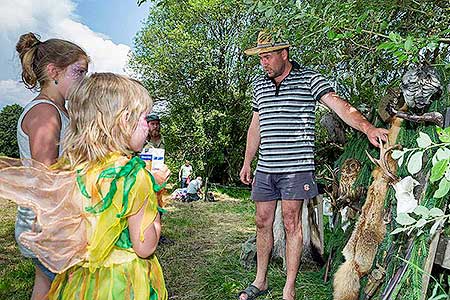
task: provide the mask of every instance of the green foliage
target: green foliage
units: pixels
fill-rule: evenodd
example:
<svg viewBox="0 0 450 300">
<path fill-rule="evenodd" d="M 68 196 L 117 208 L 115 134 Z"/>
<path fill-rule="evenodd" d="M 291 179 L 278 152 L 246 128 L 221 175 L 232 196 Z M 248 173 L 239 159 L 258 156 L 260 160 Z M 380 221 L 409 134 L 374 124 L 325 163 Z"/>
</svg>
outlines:
<svg viewBox="0 0 450 300">
<path fill-rule="evenodd" d="M 4 106 L 0 113 L 0 153 L 7 156 L 17 158 L 19 157 L 19 151 L 17 141 L 17 132 L 16 130 L 17 126 L 17 122 L 23 110 L 22 106 L 16 104 Z"/>
<path fill-rule="evenodd" d="M 444 65 L 447 75 L 450 67 L 449 58 L 450 30 L 448 26 L 450 22 L 449 5 L 448 1 L 394 1 L 386 0 L 364 1 L 330 1 L 324 0 L 308 1 L 246 0 L 249 10 L 257 15 L 257 27 L 270 29 L 278 39 L 287 40 L 298 48 L 293 48 L 293 54 L 300 54 L 298 60 L 304 64 L 326 73 L 338 82 L 340 93 L 354 104 L 363 102 L 375 105 L 389 86 L 398 86 L 399 80 L 405 69 L 412 63 L 427 62 L 438 65 Z"/>
<path fill-rule="evenodd" d="M 245 32 L 250 17 L 246 12 L 241 1 L 160 1 L 152 7 L 147 22 L 135 38 L 135 49 L 131 57 L 130 67 L 137 73 L 156 100 L 163 103 L 162 131 L 166 141 L 166 148 L 169 164 L 180 165 L 184 158 L 191 160 L 195 170 L 203 176 L 212 177 L 214 181 L 225 182 L 237 179 L 244 151 L 246 134 L 251 115 L 249 91 L 250 83 L 254 69 L 242 52 L 240 46 L 246 38 Z"/>
<path fill-rule="evenodd" d="M 449 70 L 449 25 L 448 1 L 335 1 L 223 0 L 158 0 L 153 2 L 148 20 L 135 40 L 136 48 L 131 57 L 131 67 L 143 80 L 157 101 L 165 101 L 166 115 L 163 121 L 163 132 L 167 137 L 168 162 L 177 165 L 184 158 L 190 158 L 201 175 L 214 175 L 215 179 L 223 182 L 235 179 L 241 165 L 245 140 L 245 134 L 250 117 L 250 92 L 249 85 L 257 66 L 257 59 L 243 56 L 242 50 L 254 45 L 258 30 L 269 29 L 278 40 L 287 40 L 293 45 L 290 55 L 304 65 L 315 69 L 336 80 L 338 92 L 353 104 L 365 103 L 374 106 L 385 93 L 387 87 L 398 86 L 402 74 L 411 63 L 426 62 L 441 66 L 441 74 L 446 80 Z"/>
</svg>

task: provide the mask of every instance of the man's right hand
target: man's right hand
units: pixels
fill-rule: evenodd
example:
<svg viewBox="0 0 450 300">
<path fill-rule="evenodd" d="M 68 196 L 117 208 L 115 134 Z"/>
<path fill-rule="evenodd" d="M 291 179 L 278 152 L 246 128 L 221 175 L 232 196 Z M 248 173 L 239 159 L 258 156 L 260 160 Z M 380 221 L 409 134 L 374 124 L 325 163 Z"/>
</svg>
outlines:
<svg viewBox="0 0 450 300">
<path fill-rule="evenodd" d="M 250 164 L 244 164 L 240 172 L 240 180 L 245 184 L 250 184 L 252 179 L 251 176 L 251 169 Z"/>
</svg>

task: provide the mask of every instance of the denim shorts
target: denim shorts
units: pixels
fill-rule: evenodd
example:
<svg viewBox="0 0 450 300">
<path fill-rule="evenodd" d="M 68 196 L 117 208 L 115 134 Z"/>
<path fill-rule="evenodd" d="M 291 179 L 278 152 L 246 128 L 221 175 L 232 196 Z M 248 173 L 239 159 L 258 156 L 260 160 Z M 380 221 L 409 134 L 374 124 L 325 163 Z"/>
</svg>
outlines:
<svg viewBox="0 0 450 300">
<path fill-rule="evenodd" d="M 257 171 L 253 180 L 251 198 L 255 201 L 291 200 L 299 200 L 310 199 L 318 195 L 318 190 L 313 171 L 298 172 L 292 173 L 274 173 L 274 174 Z"/>
<path fill-rule="evenodd" d="M 53 281 L 57 274 L 56 274 L 52 272 L 48 269 L 36 258 L 32 258 L 33 263 L 50 279 L 50 281 Z"/>
</svg>

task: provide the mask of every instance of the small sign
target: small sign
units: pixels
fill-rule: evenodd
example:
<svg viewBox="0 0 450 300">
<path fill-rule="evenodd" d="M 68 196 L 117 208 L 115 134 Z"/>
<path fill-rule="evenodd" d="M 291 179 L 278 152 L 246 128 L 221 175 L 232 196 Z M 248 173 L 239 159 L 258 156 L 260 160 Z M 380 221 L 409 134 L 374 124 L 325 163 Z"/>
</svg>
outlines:
<svg viewBox="0 0 450 300">
<path fill-rule="evenodd" d="M 164 156 L 165 152 L 164 149 L 156 148 L 144 148 L 140 154 L 140 158 L 145 161 L 151 161 L 151 171 L 158 170 L 164 165 Z"/>
</svg>

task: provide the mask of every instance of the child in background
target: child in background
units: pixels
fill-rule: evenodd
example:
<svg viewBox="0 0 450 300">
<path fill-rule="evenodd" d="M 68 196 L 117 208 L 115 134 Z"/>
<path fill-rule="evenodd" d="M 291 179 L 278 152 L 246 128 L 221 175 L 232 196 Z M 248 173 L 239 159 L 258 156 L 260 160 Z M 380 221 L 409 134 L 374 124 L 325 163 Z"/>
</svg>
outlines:
<svg viewBox="0 0 450 300">
<path fill-rule="evenodd" d="M 10 199 L 21 205 L 32 207 L 36 214 L 41 233 L 28 232 L 21 235 L 20 240 L 27 245 L 50 270 L 58 273 L 49 291 L 49 299 L 84 299 L 103 300 L 108 299 L 167 300 L 167 293 L 161 268 L 155 254 L 161 228 L 155 191 L 159 190 L 169 174 L 167 166 L 154 175 L 144 168 L 146 163 L 132 153 L 141 150 L 148 133 L 148 127 L 145 117 L 151 109 L 152 101 L 144 87 L 137 82 L 122 76 L 108 73 L 97 73 L 84 78 L 70 95 L 69 109 L 70 123 L 63 142 L 65 147 L 62 159 L 50 170 L 36 161 L 25 161 L 28 167 L 19 167 L 21 162 L 6 158 L 0 159 L 0 197 Z"/>
<path fill-rule="evenodd" d="M 33 159 L 48 166 L 56 162 L 62 151 L 60 142 L 63 136 L 69 120 L 67 114 L 65 103 L 69 89 L 83 78 L 87 72 L 89 59 L 85 51 L 75 44 L 68 41 L 57 39 L 51 39 L 41 42 L 35 34 L 28 33 L 21 36 L 16 46 L 22 64 L 22 80 L 27 88 L 40 90 L 38 96 L 26 105 L 18 121 L 17 128 L 17 135 L 20 157 L 24 159 Z M 21 244 L 18 238 L 23 232 L 31 231 L 35 216 L 29 208 L 19 207 L 16 220 L 15 235 L 21 253 L 26 257 L 32 258 L 35 265 L 35 280 L 31 299 L 45 299 L 50 287 L 51 282 L 55 275 L 42 265 L 33 253 Z"/>
</svg>

